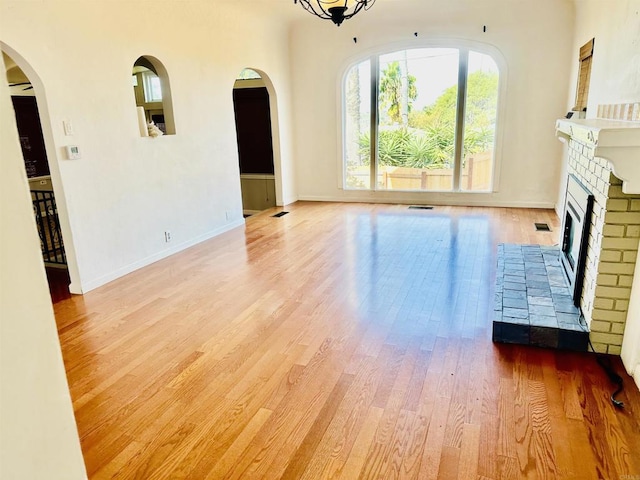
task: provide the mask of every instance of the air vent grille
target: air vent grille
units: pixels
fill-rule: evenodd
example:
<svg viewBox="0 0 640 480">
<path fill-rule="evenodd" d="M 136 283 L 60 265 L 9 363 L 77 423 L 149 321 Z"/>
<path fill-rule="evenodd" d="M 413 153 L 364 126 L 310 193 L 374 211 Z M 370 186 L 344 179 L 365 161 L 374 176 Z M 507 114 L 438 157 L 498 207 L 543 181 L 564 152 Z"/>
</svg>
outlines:
<svg viewBox="0 0 640 480">
<path fill-rule="evenodd" d="M 536 223 L 534 224 L 537 232 L 538 231 L 550 232 L 551 230 L 548 224 L 546 223 Z"/>
</svg>

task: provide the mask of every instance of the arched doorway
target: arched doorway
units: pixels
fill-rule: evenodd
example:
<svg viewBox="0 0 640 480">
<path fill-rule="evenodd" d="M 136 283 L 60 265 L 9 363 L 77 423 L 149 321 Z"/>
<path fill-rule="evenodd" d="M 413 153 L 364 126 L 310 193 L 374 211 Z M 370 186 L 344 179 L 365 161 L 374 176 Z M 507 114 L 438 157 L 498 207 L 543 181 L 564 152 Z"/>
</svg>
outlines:
<svg viewBox="0 0 640 480">
<path fill-rule="evenodd" d="M 41 81 L 26 61 L 6 44 L 0 43 L 6 70 L 6 77 L 13 103 L 20 142 L 33 205 L 34 217 L 41 243 L 41 250 L 53 302 L 69 297 L 71 293 L 82 293 L 75 256 L 70 240 L 70 226 L 61 183 L 57 160 L 44 92 Z M 65 121 L 65 134 L 69 135 L 73 133 L 71 121 Z"/>
<path fill-rule="evenodd" d="M 277 142 L 274 141 L 277 136 L 277 111 L 274 116 L 275 100 L 272 85 L 264 74 L 254 69 L 243 69 L 235 81 L 233 91 L 234 110 L 238 148 L 243 209 L 243 213 L 246 217 L 279 204 L 278 200 L 280 187 L 277 160 L 279 155 Z"/>
</svg>

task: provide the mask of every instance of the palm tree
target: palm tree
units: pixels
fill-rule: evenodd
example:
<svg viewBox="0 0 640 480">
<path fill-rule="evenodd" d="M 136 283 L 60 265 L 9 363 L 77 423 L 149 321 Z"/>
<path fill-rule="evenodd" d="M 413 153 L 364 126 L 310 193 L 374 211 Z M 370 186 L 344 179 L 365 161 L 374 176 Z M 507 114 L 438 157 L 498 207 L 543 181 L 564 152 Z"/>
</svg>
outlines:
<svg viewBox="0 0 640 480">
<path fill-rule="evenodd" d="M 392 123 L 397 123 L 406 126 L 408 122 L 408 117 L 407 115 L 411 108 L 411 104 L 417 97 L 416 79 L 413 75 L 409 75 L 406 68 L 401 69 L 399 61 L 394 61 L 389 63 L 382 73 L 380 81 L 380 102 L 384 107 Z"/>
</svg>

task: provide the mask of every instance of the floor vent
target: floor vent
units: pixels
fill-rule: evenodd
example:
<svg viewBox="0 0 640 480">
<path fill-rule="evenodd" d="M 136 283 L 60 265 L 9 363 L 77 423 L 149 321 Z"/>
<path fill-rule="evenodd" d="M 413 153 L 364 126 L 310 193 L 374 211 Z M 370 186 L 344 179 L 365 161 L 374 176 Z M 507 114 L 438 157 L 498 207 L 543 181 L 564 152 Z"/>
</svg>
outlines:
<svg viewBox="0 0 640 480">
<path fill-rule="evenodd" d="M 411 209 L 428 210 L 433 210 L 433 206 L 414 205 L 412 205 L 407 208 Z"/>
<path fill-rule="evenodd" d="M 283 212 L 280 212 L 274 215 L 271 216 L 273 217 L 281 217 L 289 213 L 290 212 L 285 211 L 281 211 Z"/>
<path fill-rule="evenodd" d="M 535 224 L 536 231 L 550 232 L 551 230 L 548 224 L 544 223 L 535 223 L 534 226 Z"/>
</svg>

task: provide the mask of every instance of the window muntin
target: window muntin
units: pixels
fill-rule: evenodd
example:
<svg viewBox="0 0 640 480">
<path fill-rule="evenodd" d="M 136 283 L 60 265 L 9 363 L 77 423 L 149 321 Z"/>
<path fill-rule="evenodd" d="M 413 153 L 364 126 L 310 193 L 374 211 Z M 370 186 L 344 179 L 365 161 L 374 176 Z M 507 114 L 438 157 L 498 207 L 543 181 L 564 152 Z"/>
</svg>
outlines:
<svg viewBox="0 0 640 480">
<path fill-rule="evenodd" d="M 357 189 L 421 191 L 491 191 L 492 184 L 498 89 L 498 67 L 490 56 L 478 52 L 454 48 L 420 48 L 394 52 L 372 57 L 350 68 L 345 78 L 344 99 L 344 189 Z"/>
</svg>

